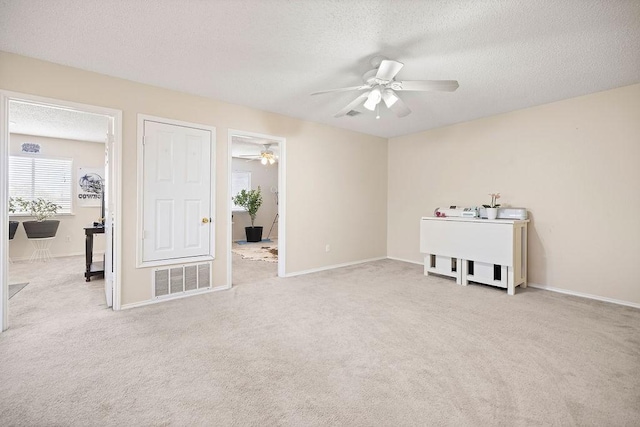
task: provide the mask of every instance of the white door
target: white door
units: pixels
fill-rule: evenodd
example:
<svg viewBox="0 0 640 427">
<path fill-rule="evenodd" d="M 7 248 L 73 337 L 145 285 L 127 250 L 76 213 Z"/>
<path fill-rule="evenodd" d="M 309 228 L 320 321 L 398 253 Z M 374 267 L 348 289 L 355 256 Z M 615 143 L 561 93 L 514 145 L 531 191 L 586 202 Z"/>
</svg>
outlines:
<svg viewBox="0 0 640 427">
<path fill-rule="evenodd" d="M 109 128 L 106 141 L 105 160 L 105 171 L 103 179 L 103 190 L 102 194 L 103 198 L 102 202 L 105 228 L 105 239 L 106 245 L 104 265 L 105 292 L 106 302 L 108 307 L 113 307 L 113 283 L 114 279 L 113 268 L 113 243 L 115 226 L 114 222 L 113 207 L 113 185 L 112 177 L 114 176 L 113 171 L 114 140 L 113 129 L 114 122 L 113 118 L 109 118 Z"/>
<path fill-rule="evenodd" d="M 212 255 L 211 243 L 211 149 L 213 138 L 212 132 L 208 130 L 144 120 L 143 141 L 143 249 L 142 258 L 143 262 L 185 258 Z"/>
</svg>

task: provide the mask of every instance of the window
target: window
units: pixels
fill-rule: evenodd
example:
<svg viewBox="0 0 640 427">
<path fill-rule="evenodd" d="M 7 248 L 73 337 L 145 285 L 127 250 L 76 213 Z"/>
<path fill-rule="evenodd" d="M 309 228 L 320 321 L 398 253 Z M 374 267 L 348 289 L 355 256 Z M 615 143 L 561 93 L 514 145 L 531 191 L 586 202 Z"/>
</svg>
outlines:
<svg viewBox="0 0 640 427">
<path fill-rule="evenodd" d="M 251 191 L 251 172 L 243 171 L 237 171 L 232 173 L 232 190 L 231 188 L 232 197 L 235 197 L 242 190 Z M 232 201 L 232 211 L 246 211 L 243 207 L 235 205 Z"/>
<path fill-rule="evenodd" d="M 9 156 L 9 197 L 20 197 L 26 200 L 33 200 L 39 198 L 44 198 L 60 206 L 57 213 L 72 213 L 72 159 L 59 159 L 19 156 Z"/>
</svg>

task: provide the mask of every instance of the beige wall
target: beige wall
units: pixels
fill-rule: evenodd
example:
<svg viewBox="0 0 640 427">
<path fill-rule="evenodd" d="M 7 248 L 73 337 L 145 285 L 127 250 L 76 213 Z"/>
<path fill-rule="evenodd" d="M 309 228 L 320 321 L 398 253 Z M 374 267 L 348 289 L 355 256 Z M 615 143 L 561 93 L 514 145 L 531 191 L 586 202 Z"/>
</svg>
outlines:
<svg viewBox="0 0 640 427">
<path fill-rule="evenodd" d="M 263 227 L 263 239 L 267 237 L 270 228 L 278 211 L 277 207 L 275 194 L 270 191 L 272 187 L 278 188 L 278 164 L 268 165 L 262 165 L 260 161 L 237 158 L 232 158 L 232 169 L 234 172 L 239 171 L 251 172 L 251 185 L 252 189 L 257 189 L 260 185 L 263 202 L 256 216 L 255 225 Z M 245 227 L 250 226 L 251 224 L 249 215 L 245 210 L 234 212 L 232 235 L 232 240 L 246 240 Z M 277 238 L 278 234 L 277 229 L 277 222 L 273 227 L 271 238 Z"/>
<path fill-rule="evenodd" d="M 75 180 L 78 167 L 84 167 L 97 168 L 104 167 L 104 161 L 105 145 L 99 143 L 39 137 L 17 134 L 10 134 L 10 154 L 21 154 L 21 144 L 25 142 L 34 142 L 41 145 L 41 157 L 55 157 L 73 159 L 72 174 L 74 178 L 72 196 L 73 200 L 72 215 L 59 215 L 54 218 L 61 221 L 55 238 L 52 242 L 50 249 L 53 257 L 61 256 L 80 255 L 85 254 L 85 239 L 83 227 L 89 226 L 100 218 L 101 207 L 79 207 L 75 198 L 76 192 Z M 28 259 L 33 251 L 33 247 L 28 241 L 23 226 L 19 225 L 15 238 L 9 244 L 10 257 L 14 260 Z M 96 236 L 94 243 L 94 253 L 100 254 L 104 252 L 104 236 Z M 22 221 L 33 220 L 33 217 L 11 216 L 11 220 Z M 79 267 L 79 273 L 84 273 L 82 263 Z"/>
<path fill-rule="evenodd" d="M 123 110 L 123 217 L 121 222 L 123 235 L 122 266 L 123 279 L 122 304 L 129 304 L 148 300 L 151 296 L 151 269 L 136 269 L 136 138 L 137 114 L 141 113 L 213 126 L 217 127 L 216 172 L 216 259 L 213 266 L 214 286 L 226 286 L 227 256 L 230 243 L 227 239 L 228 173 L 227 133 L 229 128 L 285 137 L 287 150 L 286 263 L 287 273 L 386 256 L 386 175 L 387 140 L 235 105 L 137 83 L 11 54 L 0 52 L 0 89 Z M 324 251 L 326 243 L 333 245 L 330 253 Z"/>
<path fill-rule="evenodd" d="M 452 205 L 478 205 L 489 202 L 488 193 L 501 191 L 503 204 L 526 207 L 530 210 L 529 248 L 529 281 L 542 285 L 640 304 L 640 282 L 635 267 L 640 259 L 640 223 L 636 214 L 640 209 L 640 85 L 634 85 L 393 139 L 389 140 L 388 256 L 421 262 L 419 251 L 419 217 L 433 214 L 434 208 Z"/>
</svg>

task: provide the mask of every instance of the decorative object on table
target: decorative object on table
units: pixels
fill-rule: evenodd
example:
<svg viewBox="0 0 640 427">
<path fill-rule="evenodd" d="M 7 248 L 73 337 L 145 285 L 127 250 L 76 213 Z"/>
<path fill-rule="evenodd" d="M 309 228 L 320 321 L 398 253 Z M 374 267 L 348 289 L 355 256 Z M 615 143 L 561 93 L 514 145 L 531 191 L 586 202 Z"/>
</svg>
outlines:
<svg viewBox="0 0 640 427">
<path fill-rule="evenodd" d="M 15 203 L 20 207 L 20 212 L 28 212 L 31 216 L 35 217 L 35 220 L 29 221 L 24 221 L 23 225 L 28 238 L 33 239 L 55 237 L 60 221 L 48 219 L 55 215 L 60 207 L 50 201 L 43 198 L 39 198 L 35 200 L 25 200 L 21 198 L 15 198 Z"/>
<path fill-rule="evenodd" d="M 263 226 L 254 226 L 255 219 L 259 208 L 262 204 L 261 189 L 259 185 L 258 188 L 254 190 L 248 190 L 242 189 L 237 195 L 232 198 L 234 204 L 243 208 L 249 213 L 251 220 L 251 227 L 245 227 L 246 238 L 247 242 L 258 242 L 262 240 L 262 236 Z"/>
<path fill-rule="evenodd" d="M 14 238 L 20 223 L 19 221 L 11 221 L 10 219 L 9 224 L 9 240 L 12 240 Z M 16 211 L 16 202 L 14 198 L 10 197 L 9 200 L 9 213 L 15 213 Z"/>
<path fill-rule="evenodd" d="M 492 193 L 488 194 L 491 196 L 491 201 L 490 205 L 483 205 L 484 208 L 486 208 L 487 218 L 490 219 L 496 219 L 498 214 L 498 209 L 500 205 L 501 204 L 497 204 L 497 201 L 500 197 L 500 193 Z"/>
<path fill-rule="evenodd" d="M 465 207 L 451 206 L 448 208 L 436 208 L 434 211 L 434 217 L 454 217 L 475 218 L 479 216 L 479 211 L 478 207 Z"/>
<path fill-rule="evenodd" d="M 78 206 L 83 207 L 100 207 L 102 202 L 104 177 L 104 168 L 91 168 L 79 167 L 77 171 L 77 198 Z"/>
</svg>

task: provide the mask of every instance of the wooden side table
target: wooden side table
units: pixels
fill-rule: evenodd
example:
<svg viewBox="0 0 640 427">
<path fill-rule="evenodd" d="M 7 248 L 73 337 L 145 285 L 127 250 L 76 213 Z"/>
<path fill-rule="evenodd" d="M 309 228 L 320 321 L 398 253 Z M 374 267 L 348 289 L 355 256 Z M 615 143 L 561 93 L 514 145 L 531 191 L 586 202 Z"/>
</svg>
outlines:
<svg viewBox="0 0 640 427">
<path fill-rule="evenodd" d="M 86 282 L 90 282 L 92 276 L 104 276 L 104 262 L 93 262 L 93 236 L 96 234 L 104 234 L 105 232 L 104 226 L 97 227 L 93 226 L 91 227 L 85 227 L 85 253 L 86 269 L 84 274 Z"/>
</svg>

